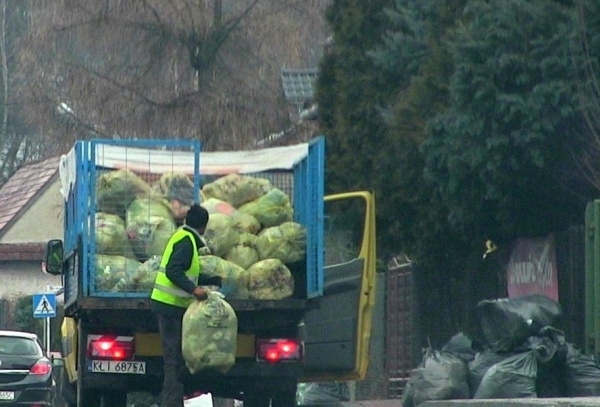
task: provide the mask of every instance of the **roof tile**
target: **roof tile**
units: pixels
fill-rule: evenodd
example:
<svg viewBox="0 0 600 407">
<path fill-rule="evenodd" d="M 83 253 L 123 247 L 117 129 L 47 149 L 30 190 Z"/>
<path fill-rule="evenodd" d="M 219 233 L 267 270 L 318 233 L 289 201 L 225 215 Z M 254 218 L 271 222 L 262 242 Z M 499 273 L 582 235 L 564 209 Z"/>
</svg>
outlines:
<svg viewBox="0 0 600 407">
<path fill-rule="evenodd" d="M 30 201 L 48 182 L 58 171 L 59 165 L 59 157 L 52 158 L 22 166 L 0 189 L 0 236 L 4 232 L 4 228 L 17 217 L 19 213 L 27 206 Z"/>
<path fill-rule="evenodd" d="M 13 261 L 17 260 L 24 261 L 42 261 L 44 257 L 45 245 L 42 243 L 19 243 L 17 244 L 0 244 L 0 260 L 7 261 Z"/>
</svg>

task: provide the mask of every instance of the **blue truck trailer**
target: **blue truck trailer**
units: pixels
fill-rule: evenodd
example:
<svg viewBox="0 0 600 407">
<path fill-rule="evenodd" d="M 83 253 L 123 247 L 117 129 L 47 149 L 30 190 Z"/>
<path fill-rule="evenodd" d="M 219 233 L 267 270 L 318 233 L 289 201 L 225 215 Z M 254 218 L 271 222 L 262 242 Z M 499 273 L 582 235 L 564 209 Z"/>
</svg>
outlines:
<svg viewBox="0 0 600 407">
<path fill-rule="evenodd" d="M 209 392 L 218 397 L 242 399 L 245 407 L 266 406 L 280 407 L 294 405 L 297 383 L 304 381 L 362 379 L 366 373 L 375 283 L 375 211 L 373 194 L 365 191 L 347 192 L 324 197 L 325 139 L 320 137 L 308 143 L 250 151 L 202 152 L 199 141 L 155 140 L 79 140 L 60 163 L 60 174 L 64 199 L 64 239 L 49 241 L 45 260 L 46 272 L 62 276 L 64 287 L 64 318 L 61 329 L 65 373 L 60 384 L 62 394 L 70 407 L 126 407 L 128 392 L 159 392 L 162 384 L 162 353 L 156 320 L 151 310 L 148 290 L 108 289 L 100 283 L 102 270 L 98 265 L 98 238 L 96 218 L 100 211 L 98 191 L 103 175 L 115 171 L 127 171 L 150 182 L 167 173 L 186 173 L 193 184 L 193 201 L 200 202 L 202 185 L 230 173 L 266 179 L 290 197 L 293 207 L 293 220 L 303 225 L 306 231 L 306 257 L 290 267 L 294 278 L 294 295 L 276 300 L 226 299 L 235 310 L 238 320 L 236 363 L 226 374 L 207 371 L 192 377 L 191 387 L 194 391 Z"/>
</svg>

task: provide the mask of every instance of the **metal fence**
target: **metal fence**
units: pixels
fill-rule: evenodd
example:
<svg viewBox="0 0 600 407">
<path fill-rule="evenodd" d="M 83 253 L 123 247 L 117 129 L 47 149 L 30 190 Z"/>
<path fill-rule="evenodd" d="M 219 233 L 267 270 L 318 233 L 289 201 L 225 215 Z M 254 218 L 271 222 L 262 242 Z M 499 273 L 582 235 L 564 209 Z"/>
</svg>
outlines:
<svg viewBox="0 0 600 407">
<path fill-rule="evenodd" d="M 414 298 L 413 294 L 412 265 L 402 257 L 396 257 L 389 263 L 387 277 L 386 308 L 386 352 L 385 367 L 388 384 L 388 398 L 400 398 L 405 385 L 409 379 L 412 367 L 413 339 L 414 326 L 413 321 Z"/>
<path fill-rule="evenodd" d="M 585 333 L 585 226 L 577 225 L 555 235 L 555 245 L 558 275 L 559 295 L 559 301 L 561 305 L 563 314 L 558 327 L 564 331 L 568 341 L 584 349 Z"/>
</svg>

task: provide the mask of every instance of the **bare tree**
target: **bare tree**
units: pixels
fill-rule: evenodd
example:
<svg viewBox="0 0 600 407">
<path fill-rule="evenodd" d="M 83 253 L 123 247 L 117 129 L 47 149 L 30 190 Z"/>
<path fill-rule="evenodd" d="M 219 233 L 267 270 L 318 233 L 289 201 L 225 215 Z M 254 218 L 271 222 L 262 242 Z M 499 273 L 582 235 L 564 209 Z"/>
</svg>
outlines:
<svg viewBox="0 0 600 407">
<path fill-rule="evenodd" d="M 31 30 L 21 44 L 19 76 L 15 78 L 16 90 L 27 120 L 48 135 L 68 142 L 81 137 L 111 137 L 200 138 L 208 149 L 224 149 L 245 146 L 266 134 L 286 127 L 288 118 L 279 81 L 280 70 L 283 66 L 294 67 L 316 66 L 322 44 L 326 37 L 323 13 L 328 1 L 306 0 L 59 0 L 47 1 L 31 0 Z"/>
<path fill-rule="evenodd" d="M 45 138 L 31 133 L 31 129 L 27 128 L 18 117 L 20 106 L 14 96 L 13 88 L 16 82 L 17 62 L 17 47 L 19 39 L 26 32 L 28 11 L 26 4 L 20 0 L 0 0 L 0 135 L 0 185 L 25 162 L 42 158 L 58 151 L 53 148 L 55 144 Z"/>
</svg>

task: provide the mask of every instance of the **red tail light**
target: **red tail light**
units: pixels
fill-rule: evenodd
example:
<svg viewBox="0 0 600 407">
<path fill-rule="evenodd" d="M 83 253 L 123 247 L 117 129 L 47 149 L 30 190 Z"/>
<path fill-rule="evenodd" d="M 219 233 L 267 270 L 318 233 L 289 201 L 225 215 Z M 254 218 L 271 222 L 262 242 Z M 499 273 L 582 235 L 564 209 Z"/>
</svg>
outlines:
<svg viewBox="0 0 600 407">
<path fill-rule="evenodd" d="M 89 335 L 88 338 L 88 357 L 95 359 L 124 360 L 128 360 L 133 359 L 134 353 L 134 346 L 133 337 L 123 336 L 111 336 Z"/>
<path fill-rule="evenodd" d="M 256 352 L 258 360 L 274 363 L 285 360 L 301 360 L 303 356 L 303 345 L 301 341 L 293 339 L 258 339 L 256 343 Z"/>
<path fill-rule="evenodd" d="M 50 362 L 46 360 L 40 360 L 35 363 L 31 368 L 29 374 L 34 375 L 45 375 L 50 374 L 52 370 L 52 366 Z"/>
</svg>

